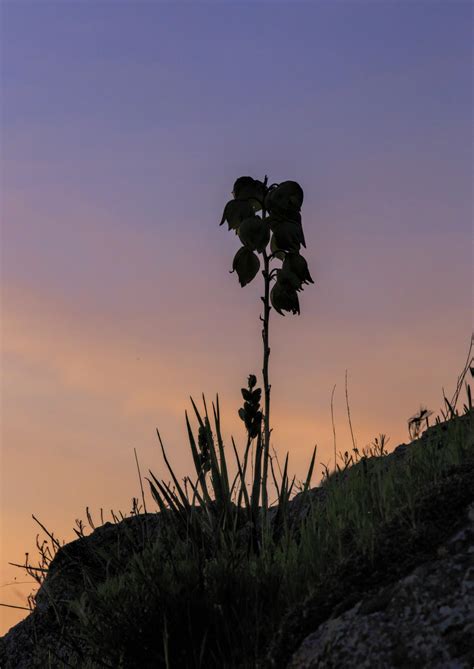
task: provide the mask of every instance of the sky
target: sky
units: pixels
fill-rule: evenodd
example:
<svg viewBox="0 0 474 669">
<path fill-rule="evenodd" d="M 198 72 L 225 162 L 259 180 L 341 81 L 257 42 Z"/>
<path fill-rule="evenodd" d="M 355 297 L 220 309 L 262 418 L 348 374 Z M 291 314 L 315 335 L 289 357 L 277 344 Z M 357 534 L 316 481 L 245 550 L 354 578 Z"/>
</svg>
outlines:
<svg viewBox="0 0 474 669">
<path fill-rule="evenodd" d="M 304 253 L 315 281 L 300 294 L 301 316 L 270 314 L 273 446 L 282 460 L 288 450 L 292 472 L 302 480 L 314 446 L 318 446 L 315 483 L 320 479 L 324 464 L 334 467 L 330 400 L 333 387 L 337 451 L 352 449 L 345 404 L 345 370 L 356 445 L 361 449 L 382 432 L 390 437 L 389 450 L 408 440 L 407 420 L 422 405 L 439 412 L 443 389 L 451 397 L 466 356 L 472 329 L 472 3 L 451 1 L 175 2 L 4 0 L 1 4 L 1 262 L 2 382 L 0 602 L 22 607 L 33 584 L 8 562 L 36 561 L 35 536 L 41 534 L 32 513 L 61 540 L 74 540 L 73 526 L 89 506 L 93 514 L 130 511 L 132 498 L 140 495 L 133 448 L 137 451 L 143 474 L 150 470 L 168 480 L 155 435 L 158 427 L 180 478 L 192 472 L 183 413 L 204 393 L 209 404 L 219 393 L 226 445 L 232 434 L 242 449 L 246 436 L 237 413 L 248 374 L 255 373 L 261 383 L 261 276 L 243 289 L 230 271 L 239 240 L 219 222 L 236 177 L 247 175 L 275 182 L 294 179 L 304 187 L 303 222 L 307 246 Z M 0 607 L 0 635 L 27 612 Z"/>
</svg>

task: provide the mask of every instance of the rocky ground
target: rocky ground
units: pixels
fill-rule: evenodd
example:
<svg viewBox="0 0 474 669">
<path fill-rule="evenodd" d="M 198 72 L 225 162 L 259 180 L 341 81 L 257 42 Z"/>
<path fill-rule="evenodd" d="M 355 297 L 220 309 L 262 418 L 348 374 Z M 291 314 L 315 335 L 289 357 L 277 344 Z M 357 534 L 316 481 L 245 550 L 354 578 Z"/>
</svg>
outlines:
<svg viewBox="0 0 474 669">
<path fill-rule="evenodd" d="M 374 667 L 382 669 L 395 667 L 473 669 L 474 659 L 474 459 L 449 470 L 443 479 L 429 488 L 416 505 L 416 516 L 424 523 L 414 532 L 402 513 L 385 526 L 380 533 L 373 567 L 356 554 L 338 567 L 317 594 L 289 612 L 271 646 L 265 665 L 290 669 Z M 432 442 L 441 448 L 447 430 L 446 423 L 431 428 L 418 440 L 410 445 L 401 445 L 388 457 L 402 462 L 410 446 Z M 474 446 L 474 412 L 457 419 L 464 439 Z M 387 458 L 374 458 L 374 464 L 386 467 Z"/>
</svg>

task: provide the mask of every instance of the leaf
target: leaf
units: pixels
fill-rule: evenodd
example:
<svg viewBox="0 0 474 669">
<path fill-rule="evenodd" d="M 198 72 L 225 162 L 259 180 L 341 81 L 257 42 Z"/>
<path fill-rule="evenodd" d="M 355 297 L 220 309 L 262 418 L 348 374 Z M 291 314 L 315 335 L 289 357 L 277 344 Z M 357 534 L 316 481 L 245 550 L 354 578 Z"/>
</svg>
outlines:
<svg viewBox="0 0 474 669">
<path fill-rule="evenodd" d="M 238 230 L 239 227 L 242 221 L 254 215 L 254 210 L 251 205 L 247 200 L 240 200 L 236 199 L 230 201 L 226 204 L 220 224 L 221 226 L 226 220 L 228 223 L 228 229 Z"/>
<path fill-rule="evenodd" d="M 170 474 L 172 478 L 176 488 L 182 501 L 183 508 L 189 508 L 189 503 L 187 497 L 184 492 L 171 466 L 167 457 L 163 442 L 158 428 L 156 428 L 156 432 L 159 440 L 164 461 Z M 179 499 L 175 496 L 177 501 Z M 155 483 L 157 482 L 155 478 Z M 153 474 L 149 473 L 153 476 Z"/>
<path fill-rule="evenodd" d="M 306 479 L 303 490 L 305 492 L 310 489 L 309 488 L 314 468 L 315 461 L 317 449 L 317 446 L 315 446 L 312 456 Z"/>
<path fill-rule="evenodd" d="M 242 221 L 239 228 L 238 233 L 239 237 L 243 244 L 253 251 L 263 252 L 270 240 L 270 230 L 268 225 L 259 216 L 253 216 Z"/>
<path fill-rule="evenodd" d="M 233 261 L 233 271 L 237 271 L 240 284 L 243 287 L 252 281 L 258 273 L 260 266 L 260 261 L 257 255 L 245 246 L 237 251 Z"/>
</svg>

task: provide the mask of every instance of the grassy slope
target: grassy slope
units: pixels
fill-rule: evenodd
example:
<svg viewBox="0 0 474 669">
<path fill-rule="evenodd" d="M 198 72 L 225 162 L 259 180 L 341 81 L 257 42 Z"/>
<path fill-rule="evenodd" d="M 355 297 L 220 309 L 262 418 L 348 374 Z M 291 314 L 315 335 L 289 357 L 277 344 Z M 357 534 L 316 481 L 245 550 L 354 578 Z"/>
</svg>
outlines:
<svg viewBox="0 0 474 669">
<path fill-rule="evenodd" d="M 437 556 L 437 547 L 455 532 L 460 523 L 464 521 L 463 512 L 474 499 L 474 453 L 463 464 L 450 467 L 441 480 L 428 487 L 415 499 L 412 511 L 404 508 L 391 520 L 379 528 L 377 545 L 371 561 L 363 553 L 358 552 L 335 565 L 333 570 L 321 581 L 315 593 L 288 613 L 282 623 L 263 664 L 269 667 L 284 667 L 305 637 L 331 616 L 342 614 L 363 598 L 369 600 L 365 612 L 375 611 L 383 606 L 383 593 L 385 588 L 409 573 L 414 567 Z M 412 524 L 412 512 L 417 520 Z"/>
<path fill-rule="evenodd" d="M 324 500 L 308 494 L 305 507 L 310 509 L 304 521 L 291 507 L 277 539 L 267 538 L 257 553 L 249 548 L 245 526 L 235 531 L 218 521 L 209 524 L 207 512 L 193 514 L 194 532 L 183 535 L 182 526 L 171 524 L 160 540 L 133 554 L 104 580 L 89 582 L 74 615 L 75 624 L 66 626 L 89 646 L 95 661 L 83 661 L 80 667 L 139 667 L 253 667 L 258 664 L 281 668 L 304 637 L 336 610 L 341 612 L 371 591 L 392 581 L 435 553 L 437 547 L 454 528 L 461 511 L 474 496 L 474 410 L 434 428 L 404 450 L 403 457 L 364 458 L 342 474 L 326 480 Z"/>
</svg>

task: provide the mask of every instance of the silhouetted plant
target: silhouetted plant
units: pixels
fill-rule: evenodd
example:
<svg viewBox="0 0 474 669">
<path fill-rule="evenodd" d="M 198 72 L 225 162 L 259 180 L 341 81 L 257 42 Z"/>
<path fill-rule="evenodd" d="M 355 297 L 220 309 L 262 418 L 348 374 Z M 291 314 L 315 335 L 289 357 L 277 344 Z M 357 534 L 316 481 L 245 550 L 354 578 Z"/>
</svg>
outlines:
<svg viewBox="0 0 474 669">
<path fill-rule="evenodd" d="M 252 498 L 244 486 L 250 443 L 261 436 L 258 417 L 260 397 L 253 374 L 249 376 L 247 389 L 242 389 L 244 404 L 242 415 L 249 437 L 243 462 L 234 448 L 238 467 L 237 477 L 226 487 L 225 458 L 221 460 L 219 404 L 213 405 L 216 441 L 212 437 L 206 406 L 203 417 L 192 402 L 200 425 L 196 440 L 188 424 L 196 470 L 202 475 L 197 484 L 180 485 L 172 472 L 174 486 L 155 479 L 151 488 L 164 516 L 148 530 L 149 515 L 143 516 L 142 532 L 121 523 L 120 540 L 107 550 L 90 545 L 95 564 L 103 565 L 98 571 L 63 552 L 83 583 L 82 594 L 76 601 L 51 600 L 62 638 L 78 655 L 68 666 L 80 666 L 86 669 L 170 666 L 209 667 L 262 667 L 266 650 L 286 612 L 309 596 L 333 591 L 335 570 L 356 555 L 378 570 L 390 553 L 378 552 L 380 532 L 389 527 L 392 547 L 407 540 L 406 530 L 425 532 L 426 517 L 419 510 L 429 487 L 444 482 L 454 466 L 463 471 L 472 459 L 474 414 L 447 422 L 441 432 L 413 445 L 402 458 L 385 459 L 387 438 L 382 434 L 364 452 L 362 460 L 358 447 L 340 454 L 343 464 L 331 476 L 327 468 L 322 497 L 308 492 L 314 457 L 303 490 L 309 494 L 287 504 L 292 485 L 288 480 L 286 460 L 278 490 L 279 505 L 271 519 L 268 542 L 252 543 L 257 533 L 247 531 L 252 528 Z M 38 543 L 45 567 L 35 571 L 41 585 L 52 557 L 61 544 L 42 524 L 52 546 L 51 552 Z M 39 638 L 37 666 L 51 666 L 56 654 Z M 433 512 L 427 517 L 439 519 L 439 498 L 432 496 Z M 140 522 L 138 502 L 134 497 L 132 512 Z M 245 501 L 242 506 L 228 503 L 232 495 Z M 466 482 L 461 492 L 466 498 L 472 487 Z M 84 535 L 84 523 L 77 521 L 79 537 Z M 86 508 L 90 529 L 96 525 Z M 121 513 L 112 515 L 115 523 L 125 516 Z M 399 519 L 396 532 L 392 531 L 392 522 Z M 288 520 L 295 524 L 288 532 Z"/>
<path fill-rule="evenodd" d="M 269 320 L 271 305 L 282 316 L 286 312 L 300 314 L 298 294 L 306 283 L 314 283 L 309 271 L 307 261 L 300 253 L 301 246 L 306 247 L 302 225 L 301 212 L 304 195 L 301 187 L 296 181 L 286 181 L 268 186 L 268 177 L 263 182 L 244 175 L 234 182 L 233 197 L 225 206 L 220 225 L 227 221 L 229 230 L 234 230 L 243 245 L 234 256 L 231 272 L 236 272 L 241 286 L 245 286 L 255 278 L 261 266 L 258 254 L 262 255 L 263 261 L 264 295 L 261 299 L 264 303 L 262 335 L 263 343 L 263 376 L 265 403 L 264 412 L 262 491 L 262 504 L 265 514 L 268 507 L 267 485 L 270 441 L 270 403 L 269 362 L 270 351 L 269 340 Z M 270 263 L 274 260 L 282 261 L 282 267 L 270 269 Z"/>
<path fill-rule="evenodd" d="M 312 281 L 306 262 L 298 251 L 304 243 L 300 212 L 304 192 L 294 181 L 272 186 L 243 176 L 234 184 L 234 199 L 227 204 L 223 216 L 245 245 L 235 255 L 233 266 L 243 287 L 254 279 L 260 267 L 259 252 L 264 261 L 263 372 L 265 399 L 264 413 L 260 406 L 262 392 L 253 373 L 241 391 L 244 403 L 239 413 L 247 432 L 247 443 L 242 460 L 232 439 L 237 471 L 233 479 L 228 467 L 221 430 L 219 398 L 212 404 L 213 427 L 203 395 L 204 413 L 191 401 L 199 425 L 196 437 L 186 412 L 186 421 L 196 478 L 186 477 L 182 486 L 171 467 L 159 432 L 158 437 L 172 482 L 167 483 L 151 474 L 150 490 L 162 513 L 158 534 L 144 532 L 138 546 L 133 532 L 123 538 L 132 549 L 129 554 L 115 549 L 105 555 L 92 546 L 92 553 L 104 561 L 103 578 L 79 564 L 85 586 L 80 598 L 55 609 L 63 633 L 85 662 L 77 666 L 132 669 L 138 666 L 240 667 L 261 666 L 266 648 L 286 612 L 310 594 L 333 591 L 335 566 L 343 565 L 355 551 L 378 569 L 377 547 L 380 530 L 397 518 L 406 515 L 414 531 L 424 523 L 416 505 L 425 498 L 427 485 L 440 481 L 446 472 L 472 458 L 472 415 L 446 425 L 441 442 L 436 438 L 415 444 L 401 461 L 385 467 L 387 438 L 382 433 L 361 456 L 353 435 L 349 409 L 348 414 L 354 454 L 340 451 L 341 464 L 331 477 L 327 466 L 322 499 L 312 495 L 309 489 L 316 456 L 315 448 L 301 496 L 291 508 L 289 502 L 294 483 L 288 477 L 288 454 L 278 484 L 269 454 L 270 420 L 269 348 L 268 331 L 270 302 L 277 312 L 299 313 L 298 292 L 304 284 Z M 41 525 L 51 541 L 52 549 L 37 542 L 42 562 L 30 571 L 40 585 L 61 543 Z M 271 467 L 278 496 L 278 507 L 266 522 L 268 462 Z M 474 376 L 470 352 L 449 410 L 452 416 L 468 369 Z M 253 473 L 249 492 L 246 480 L 250 450 L 256 439 L 255 453 L 251 458 Z M 270 260 L 281 259 L 283 267 L 270 270 Z M 137 498 L 133 499 L 132 516 L 141 514 Z M 77 536 L 84 538 L 84 523 L 77 521 Z M 466 412 L 473 407 L 468 383 Z M 86 508 L 89 526 L 96 527 Z M 144 510 L 145 502 L 137 459 Z M 418 424 L 428 417 L 425 409 Z M 121 519 L 112 512 L 114 523 Z"/>
<path fill-rule="evenodd" d="M 463 407 L 465 415 L 472 409 L 472 399 L 471 388 L 465 379 L 469 372 L 474 378 L 474 358 L 472 355 L 474 344 L 474 333 L 471 333 L 470 342 L 468 351 L 466 361 L 458 378 L 455 390 L 451 400 L 447 398 L 444 389 L 442 389 L 444 405 L 444 410 L 440 409 L 441 416 L 436 416 L 435 420 L 435 424 L 439 424 L 443 421 L 457 417 L 459 413 L 457 409 L 457 405 L 464 382 L 466 391 L 467 401 Z M 425 423 L 425 428 L 429 428 L 429 417 L 434 413 L 425 408 L 420 407 L 420 411 L 408 420 L 408 426 L 410 438 L 415 439 L 419 437 L 421 433 L 423 422 Z"/>
<path fill-rule="evenodd" d="M 421 406 L 419 412 L 412 416 L 408 421 L 408 427 L 410 439 L 413 440 L 419 438 L 424 424 L 427 429 L 429 426 L 429 418 L 433 413 L 433 412 Z"/>
<path fill-rule="evenodd" d="M 256 375 L 248 376 L 248 387 L 241 390 L 245 405 L 238 412 L 247 430 L 247 443 L 242 461 L 232 438 L 232 443 L 238 472 L 231 484 L 222 436 L 218 395 L 212 406 L 214 425 L 212 429 L 204 396 L 204 415 L 191 400 L 199 426 L 196 440 L 186 412 L 187 429 L 197 479 L 185 478 L 182 487 L 169 463 L 161 438 L 158 433 L 164 459 L 174 486 L 157 479 L 151 472 L 150 489 L 161 511 L 174 510 L 173 518 L 196 544 L 233 543 L 242 527 L 247 527 L 248 548 L 258 553 L 274 530 L 279 534 L 284 525 L 283 518 L 293 487 L 287 475 L 288 456 L 280 485 L 272 468 L 279 510 L 272 527 L 267 525 L 268 491 L 270 429 L 269 336 L 269 317 L 272 306 L 282 316 L 284 311 L 300 313 L 298 294 L 306 283 L 313 283 L 306 261 L 299 252 L 305 244 L 300 212 L 303 200 L 303 191 L 297 182 L 289 181 L 268 186 L 266 176 L 263 182 L 247 177 L 239 177 L 232 188 L 234 197 L 225 207 L 221 223 L 228 222 L 228 227 L 236 232 L 243 244 L 234 257 L 232 270 L 237 272 L 241 286 L 245 286 L 255 278 L 261 265 L 258 253 L 262 254 L 264 286 L 262 327 L 263 354 L 264 412 L 259 408 L 263 390 L 256 388 Z M 252 477 L 249 492 L 246 481 L 250 450 L 255 439 L 256 445 L 251 457 Z M 316 453 L 315 448 L 303 489 L 307 491 L 310 484 Z M 282 261 L 282 267 L 270 269 L 270 262 L 276 259 Z"/>
</svg>

